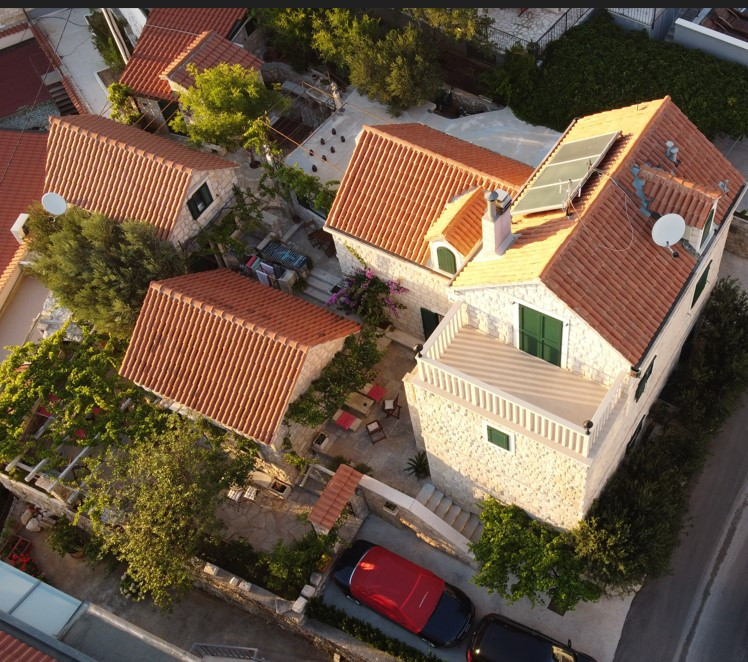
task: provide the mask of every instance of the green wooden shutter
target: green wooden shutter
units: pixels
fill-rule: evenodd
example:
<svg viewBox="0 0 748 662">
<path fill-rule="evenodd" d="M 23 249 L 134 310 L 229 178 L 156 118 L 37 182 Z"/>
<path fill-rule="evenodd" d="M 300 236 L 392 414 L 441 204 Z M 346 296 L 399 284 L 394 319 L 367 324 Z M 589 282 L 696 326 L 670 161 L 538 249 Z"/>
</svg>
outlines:
<svg viewBox="0 0 748 662">
<path fill-rule="evenodd" d="M 711 234 L 711 230 L 714 213 L 713 208 L 710 212 L 704 228 L 702 234 L 700 245 L 700 249 L 704 247 L 704 246 Z"/>
<path fill-rule="evenodd" d="M 443 317 L 439 314 L 424 308 L 420 308 L 424 333 L 424 337 L 428 339 L 440 322 Z"/>
<path fill-rule="evenodd" d="M 693 307 L 699 298 L 704 289 L 708 279 L 709 272 L 712 262 L 710 261 L 696 285 L 693 296 L 692 301 L 691 307 Z"/>
<path fill-rule="evenodd" d="M 520 349 L 557 366 L 561 366 L 561 351 L 563 331 L 563 325 L 561 321 L 524 306 L 520 306 Z"/>
<path fill-rule="evenodd" d="M 511 450 L 510 435 L 487 425 L 487 437 L 488 441 L 498 446 L 507 451 Z"/>
<path fill-rule="evenodd" d="M 443 247 L 439 247 L 437 250 L 437 256 L 438 268 L 446 272 L 453 274 L 457 272 L 456 258 L 453 252 L 447 248 Z"/>
<path fill-rule="evenodd" d="M 635 393 L 635 401 L 638 401 L 645 390 L 647 382 L 650 377 L 652 372 L 655 359 L 654 358 L 649 365 L 643 376 L 641 377 Z"/>
</svg>

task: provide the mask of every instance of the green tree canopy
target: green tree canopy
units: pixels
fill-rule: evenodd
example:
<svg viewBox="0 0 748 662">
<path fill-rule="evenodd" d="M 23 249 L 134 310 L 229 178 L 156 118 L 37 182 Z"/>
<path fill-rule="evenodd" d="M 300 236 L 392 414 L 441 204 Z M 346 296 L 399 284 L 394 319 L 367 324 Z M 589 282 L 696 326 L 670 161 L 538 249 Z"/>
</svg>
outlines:
<svg viewBox="0 0 748 662">
<path fill-rule="evenodd" d="M 318 176 L 308 174 L 296 164 L 289 166 L 279 161 L 274 166 L 264 165 L 265 171 L 259 181 L 258 190 L 264 197 L 277 198 L 290 203 L 292 190 L 300 202 L 313 205 L 317 209 L 327 212 L 331 207 L 337 190 L 338 180 L 331 180 L 323 183 Z"/>
<path fill-rule="evenodd" d="M 493 24 L 493 19 L 478 8 L 435 8 L 408 8 L 401 10 L 414 19 L 429 27 L 432 35 L 437 32 L 452 41 L 471 41 L 484 46 L 487 42 L 487 31 Z"/>
<path fill-rule="evenodd" d="M 483 526 L 481 538 L 470 546 L 480 567 L 474 578 L 474 582 L 512 602 L 526 596 L 534 605 L 545 596 L 550 596 L 559 610 L 573 609 L 580 600 L 590 601 L 599 599 L 601 593 L 599 587 L 582 576 L 583 566 L 574 553 L 573 541 L 567 534 L 555 531 L 528 516 L 522 509 L 515 505 L 505 505 L 494 499 L 489 499 L 482 503 L 483 508 L 480 516 Z"/>
<path fill-rule="evenodd" d="M 251 10 L 268 38 L 268 40 L 280 57 L 286 59 L 298 72 L 303 72 L 318 60 L 317 56 L 312 46 L 312 25 L 315 18 L 323 14 L 325 10 L 317 8 L 255 8 Z"/>
<path fill-rule="evenodd" d="M 29 249 L 35 255 L 27 270 L 49 288 L 61 305 L 71 310 L 78 320 L 92 322 L 97 331 L 126 338 L 132 331 L 150 282 L 182 274 L 185 269 L 183 259 L 172 244 L 157 237 L 156 228 L 150 224 L 134 221 L 119 223 L 101 214 L 93 213 L 71 206 L 66 213 L 56 218 L 49 216 L 38 203 L 29 208 Z"/>
<path fill-rule="evenodd" d="M 179 102 L 182 112 L 177 114 L 170 124 L 175 129 L 187 134 L 195 144 L 211 143 L 233 151 L 244 144 L 245 135 L 253 122 L 263 119 L 271 108 L 281 112 L 291 103 L 279 92 L 266 87 L 257 71 L 235 64 L 222 63 L 200 73 L 194 65 L 188 65 L 188 69 L 195 82 L 192 86 L 179 95 Z"/>
<path fill-rule="evenodd" d="M 254 465 L 255 449 L 247 447 L 230 455 L 226 450 L 226 435 L 204 421 L 194 421 L 172 413 L 162 433 L 157 436 L 143 436 L 116 448 L 112 446 L 95 459 L 85 459 L 92 473 L 86 478 L 86 491 L 80 512 L 87 513 L 91 520 L 95 535 L 102 540 L 101 555 L 108 553 L 127 563 L 127 576 L 131 582 L 130 591 L 135 599 L 152 598 L 156 606 L 169 609 L 173 601 L 191 589 L 194 559 L 209 536 L 217 533 L 223 527 L 215 512 L 220 500 L 220 491 L 235 483 L 243 483 Z"/>
</svg>

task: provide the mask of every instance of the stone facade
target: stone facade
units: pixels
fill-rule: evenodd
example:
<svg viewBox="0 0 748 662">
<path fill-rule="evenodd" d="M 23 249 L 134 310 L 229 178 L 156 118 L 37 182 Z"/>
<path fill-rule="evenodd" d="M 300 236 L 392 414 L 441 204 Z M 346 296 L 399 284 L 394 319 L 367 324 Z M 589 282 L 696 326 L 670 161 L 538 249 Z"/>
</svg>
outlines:
<svg viewBox="0 0 748 662">
<path fill-rule="evenodd" d="M 233 195 L 232 186 L 237 183 L 235 168 L 225 168 L 208 171 L 194 172 L 178 217 L 170 236 L 170 240 L 177 245 L 183 244 L 188 240 L 193 237 L 215 217 L 219 210 L 230 201 Z M 212 203 L 202 212 L 198 219 L 193 219 L 187 206 L 187 201 L 197 190 L 206 181 L 213 199 Z"/>
<path fill-rule="evenodd" d="M 370 245 L 329 229 L 334 239 L 338 258 L 343 274 L 351 273 L 362 266 L 348 248 L 350 246 L 378 276 L 387 279 L 396 280 L 410 291 L 397 296 L 397 300 L 406 306 L 393 321 L 396 327 L 419 338 L 424 338 L 424 333 L 420 310 L 424 308 L 444 316 L 451 306 L 447 293 L 447 277 L 388 253 Z"/>
</svg>

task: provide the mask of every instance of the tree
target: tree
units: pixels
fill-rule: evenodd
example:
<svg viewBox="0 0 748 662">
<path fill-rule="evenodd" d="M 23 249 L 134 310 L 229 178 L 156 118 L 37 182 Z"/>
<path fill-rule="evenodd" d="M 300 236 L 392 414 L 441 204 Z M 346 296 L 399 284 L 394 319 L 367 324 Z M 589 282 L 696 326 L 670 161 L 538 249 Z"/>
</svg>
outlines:
<svg viewBox="0 0 748 662">
<path fill-rule="evenodd" d="M 355 13 L 348 9 L 340 8 L 326 9 L 315 16 L 312 21 L 312 45 L 323 61 L 334 66 L 346 75 L 350 75 L 350 63 L 360 57 L 360 54 L 371 50 L 376 42 L 383 35 L 383 30 L 379 20 L 364 13 Z"/>
<path fill-rule="evenodd" d="M 265 171 L 259 181 L 258 190 L 264 196 L 270 198 L 278 198 L 290 208 L 292 191 L 302 204 L 313 207 L 325 213 L 331 208 L 336 193 L 339 180 L 330 180 L 323 183 L 318 176 L 308 174 L 296 164 L 289 166 L 279 161 L 274 166 L 264 165 Z"/>
<path fill-rule="evenodd" d="M 271 108 L 281 112 L 291 104 L 280 92 L 266 87 L 259 73 L 253 69 L 248 69 L 238 64 L 221 63 L 200 73 L 195 65 L 188 63 L 187 68 L 195 83 L 179 95 L 179 102 L 182 112 L 175 115 L 170 124 L 174 129 L 188 134 L 191 140 L 197 144 L 210 143 L 221 146 L 230 151 L 237 149 L 244 144 L 244 135 L 252 123 L 265 116 Z"/>
<path fill-rule="evenodd" d="M 473 579 L 476 584 L 498 594 L 511 602 L 526 596 L 534 606 L 544 594 L 550 597 L 559 611 L 571 610 L 580 600 L 593 601 L 600 597 L 601 591 L 597 585 L 583 577 L 583 565 L 575 555 L 572 539 L 565 533 L 555 531 L 528 516 L 522 509 L 515 505 L 504 505 L 494 499 L 489 499 L 482 503 L 481 520 L 483 527 L 480 539 L 470 546 L 479 565 L 479 570 Z"/>
<path fill-rule="evenodd" d="M 441 35 L 454 42 L 463 41 L 470 41 L 485 47 L 488 43 L 488 30 L 494 23 L 492 18 L 477 8 L 435 8 L 408 8 L 401 10 L 421 24 L 427 26 L 430 36 L 434 37 Z"/>
<path fill-rule="evenodd" d="M 289 61 L 295 70 L 302 72 L 306 71 L 309 66 L 318 60 L 312 47 L 312 24 L 315 18 L 325 12 L 321 9 L 303 8 L 253 8 L 253 12 L 259 24 L 266 33 L 269 41 L 273 48 L 277 50 L 279 56 Z"/>
<path fill-rule="evenodd" d="M 221 523 L 215 513 L 221 491 L 232 484 L 244 482 L 254 463 L 255 448 L 247 448 L 231 455 L 224 449 L 225 435 L 203 421 L 193 421 L 172 413 L 163 433 L 157 436 L 140 436 L 117 448 L 111 447 L 99 457 L 87 462 L 91 472 L 86 481 L 86 494 L 79 512 L 88 513 L 95 534 L 102 542 L 100 556 L 109 552 L 127 564 L 126 575 L 130 594 L 137 600 L 150 596 L 158 607 L 168 609 L 175 600 L 191 589 L 194 559 L 207 539 L 221 529 Z"/>
<path fill-rule="evenodd" d="M 122 83 L 116 82 L 109 85 L 107 89 L 108 99 L 111 105 L 111 109 L 110 118 L 127 125 L 135 125 L 142 115 L 136 103 L 132 89 Z"/>
<path fill-rule="evenodd" d="M 103 215 L 71 206 L 65 214 L 55 218 L 47 214 L 38 203 L 29 208 L 29 249 L 35 257 L 26 270 L 47 286 L 61 305 L 71 310 L 78 320 L 92 322 L 97 331 L 120 337 L 130 336 L 150 282 L 182 274 L 185 270 L 184 261 L 172 244 L 157 237 L 156 228 L 150 224 L 134 221 L 117 222 Z"/>
</svg>

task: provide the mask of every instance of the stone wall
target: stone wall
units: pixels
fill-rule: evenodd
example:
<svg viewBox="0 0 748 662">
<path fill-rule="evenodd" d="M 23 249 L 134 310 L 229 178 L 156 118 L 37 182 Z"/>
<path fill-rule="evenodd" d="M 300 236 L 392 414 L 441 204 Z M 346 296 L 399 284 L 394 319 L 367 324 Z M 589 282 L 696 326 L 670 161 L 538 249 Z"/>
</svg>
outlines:
<svg viewBox="0 0 748 662">
<path fill-rule="evenodd" d="M 226 168 L 208 171 L 194 172 L 180 209 L 179 215 L 169 238 L 174 244 L 183 244 L 189 239 L 195 236 L 218 212 L 223 206 L 229 202 L 233 195 L 233 185 L 237 183 L 235 168 Z M 206 180 L 214 201 L 202 212 L 198 219 L 193 219 L 187 206 L 187 201 Z"/>
<path fill-rule="evenodd" d="M 725 250 L 744 258 L 748 258 L 748 220 L 743 219 L 736 216 L 732 222 L 727 239 Z"/>
<path fill-rule="evenodd" d="M 442 315 L 446 314 L 451 305 L 447 295 L 448 278 L 381 250 L 368 244 L 330 230 L 335 242 L 338 259 L 343 273 L 350 273 L 361 267 L 360 263 L 346 247 L 351 246 L 374 272 L 382 278 L 396 280 L 409 289 L 407 293 L 396 296 L 397 300 L 406 306 L 393 320 L 394 326 L 420 338 L 424 337 L 420 308 L 422 307 Z"/>
</svg>

